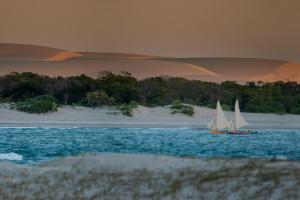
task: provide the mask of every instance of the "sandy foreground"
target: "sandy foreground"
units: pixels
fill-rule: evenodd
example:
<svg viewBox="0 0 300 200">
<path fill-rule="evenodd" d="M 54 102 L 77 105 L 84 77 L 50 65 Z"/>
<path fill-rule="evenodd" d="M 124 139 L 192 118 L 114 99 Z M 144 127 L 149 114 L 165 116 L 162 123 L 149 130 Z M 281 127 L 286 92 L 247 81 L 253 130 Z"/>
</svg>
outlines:
<svg viewBox="0 0 300 200">
<path fill-rule="evenodd" d="M 215 110 L 203 107 L 194 106 L 195 115 L 192 117 L 181 114 L 171 114 L 171 110 L 167 107 L 159 107 L 151 108 L 140 106 L 136 109 L 135 109 L 133 117 L 122 116 L 118 111 L 113 108 L 96 108 L 94 111 L 92 108 L 82 107 L 74 107 L 68 106 L 59 108 L 58 112 L 43 114 L 29 114 L 10 109 L 3 104 L 0 108 L 0 126 L 5 127 L 175 127 L 206 128 L 206 124 L 208 123 L 215 113 Z M 263 128 L 268 129 L 272 128 L 279 129 L 300 129 L 300 115 L 288 115 L 266 114 L 242 113 L 251 126 L 248 127 L 254 129 Z M 233 116 L 233 112 L 225 112 L 229 119 Z"/>
<path fill-rule="evenodd" d="M 240 159 L 194 159 L 157 156 L 125 154 L 88 154 L 75 157 L 68 157 L 32 166 L 23 166 L 5 163 L 0 163 L 0 199 L 53 199 L 57 200 L 64 199 L 234 199 L 275 199 L 300 199 L 300 162 Z"/>
</svg>

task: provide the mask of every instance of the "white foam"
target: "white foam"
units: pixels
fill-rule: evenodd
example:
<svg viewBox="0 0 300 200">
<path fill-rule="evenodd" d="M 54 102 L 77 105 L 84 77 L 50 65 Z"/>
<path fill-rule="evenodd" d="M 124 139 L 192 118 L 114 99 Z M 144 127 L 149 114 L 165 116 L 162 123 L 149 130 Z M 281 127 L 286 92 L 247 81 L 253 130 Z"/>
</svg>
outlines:
<svg viewBox="0 0 300 200">
<path fill-rule="evenodd" d="M 280 156 L 276 156 L 275 158 L 281 160 L 288 160 L 288 157 L 287 156 L 283 156 L 279 155 Z"/>
<path fill-rule="evenodd" d="M 15 153 L 13 152 L 11 153 L 0 153 L 0 160 L 14 160 L 18 161 L 23 160 L 23 156 Z"/>
</svg>

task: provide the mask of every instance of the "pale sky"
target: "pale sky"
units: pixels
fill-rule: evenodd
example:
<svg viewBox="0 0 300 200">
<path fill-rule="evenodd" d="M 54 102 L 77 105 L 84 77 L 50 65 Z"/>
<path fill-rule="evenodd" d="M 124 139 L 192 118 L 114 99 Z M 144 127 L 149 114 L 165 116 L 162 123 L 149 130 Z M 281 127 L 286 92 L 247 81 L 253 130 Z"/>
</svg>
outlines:
<svg viewBox="0 0 300 200">
<path fill-rule="evenodd" d="M 0 0 L 0 43 L 20 43 L 42 45 L 77 51 L 115 52 L 145 54 L 162 56 L 183 57 L 252 57 L 291 60 L 300 61 L 300 0 L 294 0 Z"/>
</svg>

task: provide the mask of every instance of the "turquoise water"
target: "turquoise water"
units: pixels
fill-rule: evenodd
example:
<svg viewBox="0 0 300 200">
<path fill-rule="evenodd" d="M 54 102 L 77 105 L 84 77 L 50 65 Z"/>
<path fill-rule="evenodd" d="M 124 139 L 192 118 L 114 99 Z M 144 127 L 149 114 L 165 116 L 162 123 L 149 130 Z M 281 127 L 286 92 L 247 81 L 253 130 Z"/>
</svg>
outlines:
<svg viewBox="0 0 300 200">
<path fill-rule="evenodd" d="M 79 154 L 89 152 L 111 152 L 134 153 L 161 155 L 168 155 L 182 157 L 236 157 L 275 158 L 295 160 L 300 160 L 300 131 L 292 130 L 258 130 L 258 133 L 253 135 L 215 135 L 209 134 L 207 130 L 200 129 L 156 128 L 0 128 L 0 159 L 5 160 L 12 160 L 15 162 L 25 164 L 35 163 L 56 158 Z"/>
</svg>

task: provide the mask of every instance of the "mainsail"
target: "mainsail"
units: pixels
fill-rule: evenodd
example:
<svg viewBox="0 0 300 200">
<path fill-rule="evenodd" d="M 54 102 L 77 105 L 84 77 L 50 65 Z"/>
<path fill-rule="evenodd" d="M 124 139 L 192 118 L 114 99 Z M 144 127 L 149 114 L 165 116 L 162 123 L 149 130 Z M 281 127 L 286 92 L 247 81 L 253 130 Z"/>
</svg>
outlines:
<svg viewBox="0 0 300 200">
<path fill-rule="evenodd" d="M 216 118 L 213 118 L 209 123 L 208 125 L 207 125 L 209 129 L 213 130 L 217 130 L 216 123 Z"/>
<path fill-rule="evenodd" d="M 217 102 L 217 106 L 216 111 L 217 109 L 216 115 L 210 122 L 208 125 L 208 129 L 209 128 L 212 130 L 220 130 L 226 128 L 230 127 L 229 126 L 229 123 L 224 113 L 224 111 L 223 111 L 219 101 Z"/>
<path fill-rule="evenodd" d="M 239 104 L 238 100 L 236 100 L 235 105 L 235 111 L 234 120 L 231 120 L 230 129 L 233 130 L 237 130 L 242 127 L 247 126 L 248 124 L 241 114 L 239 106 Z"/>
</svg>

